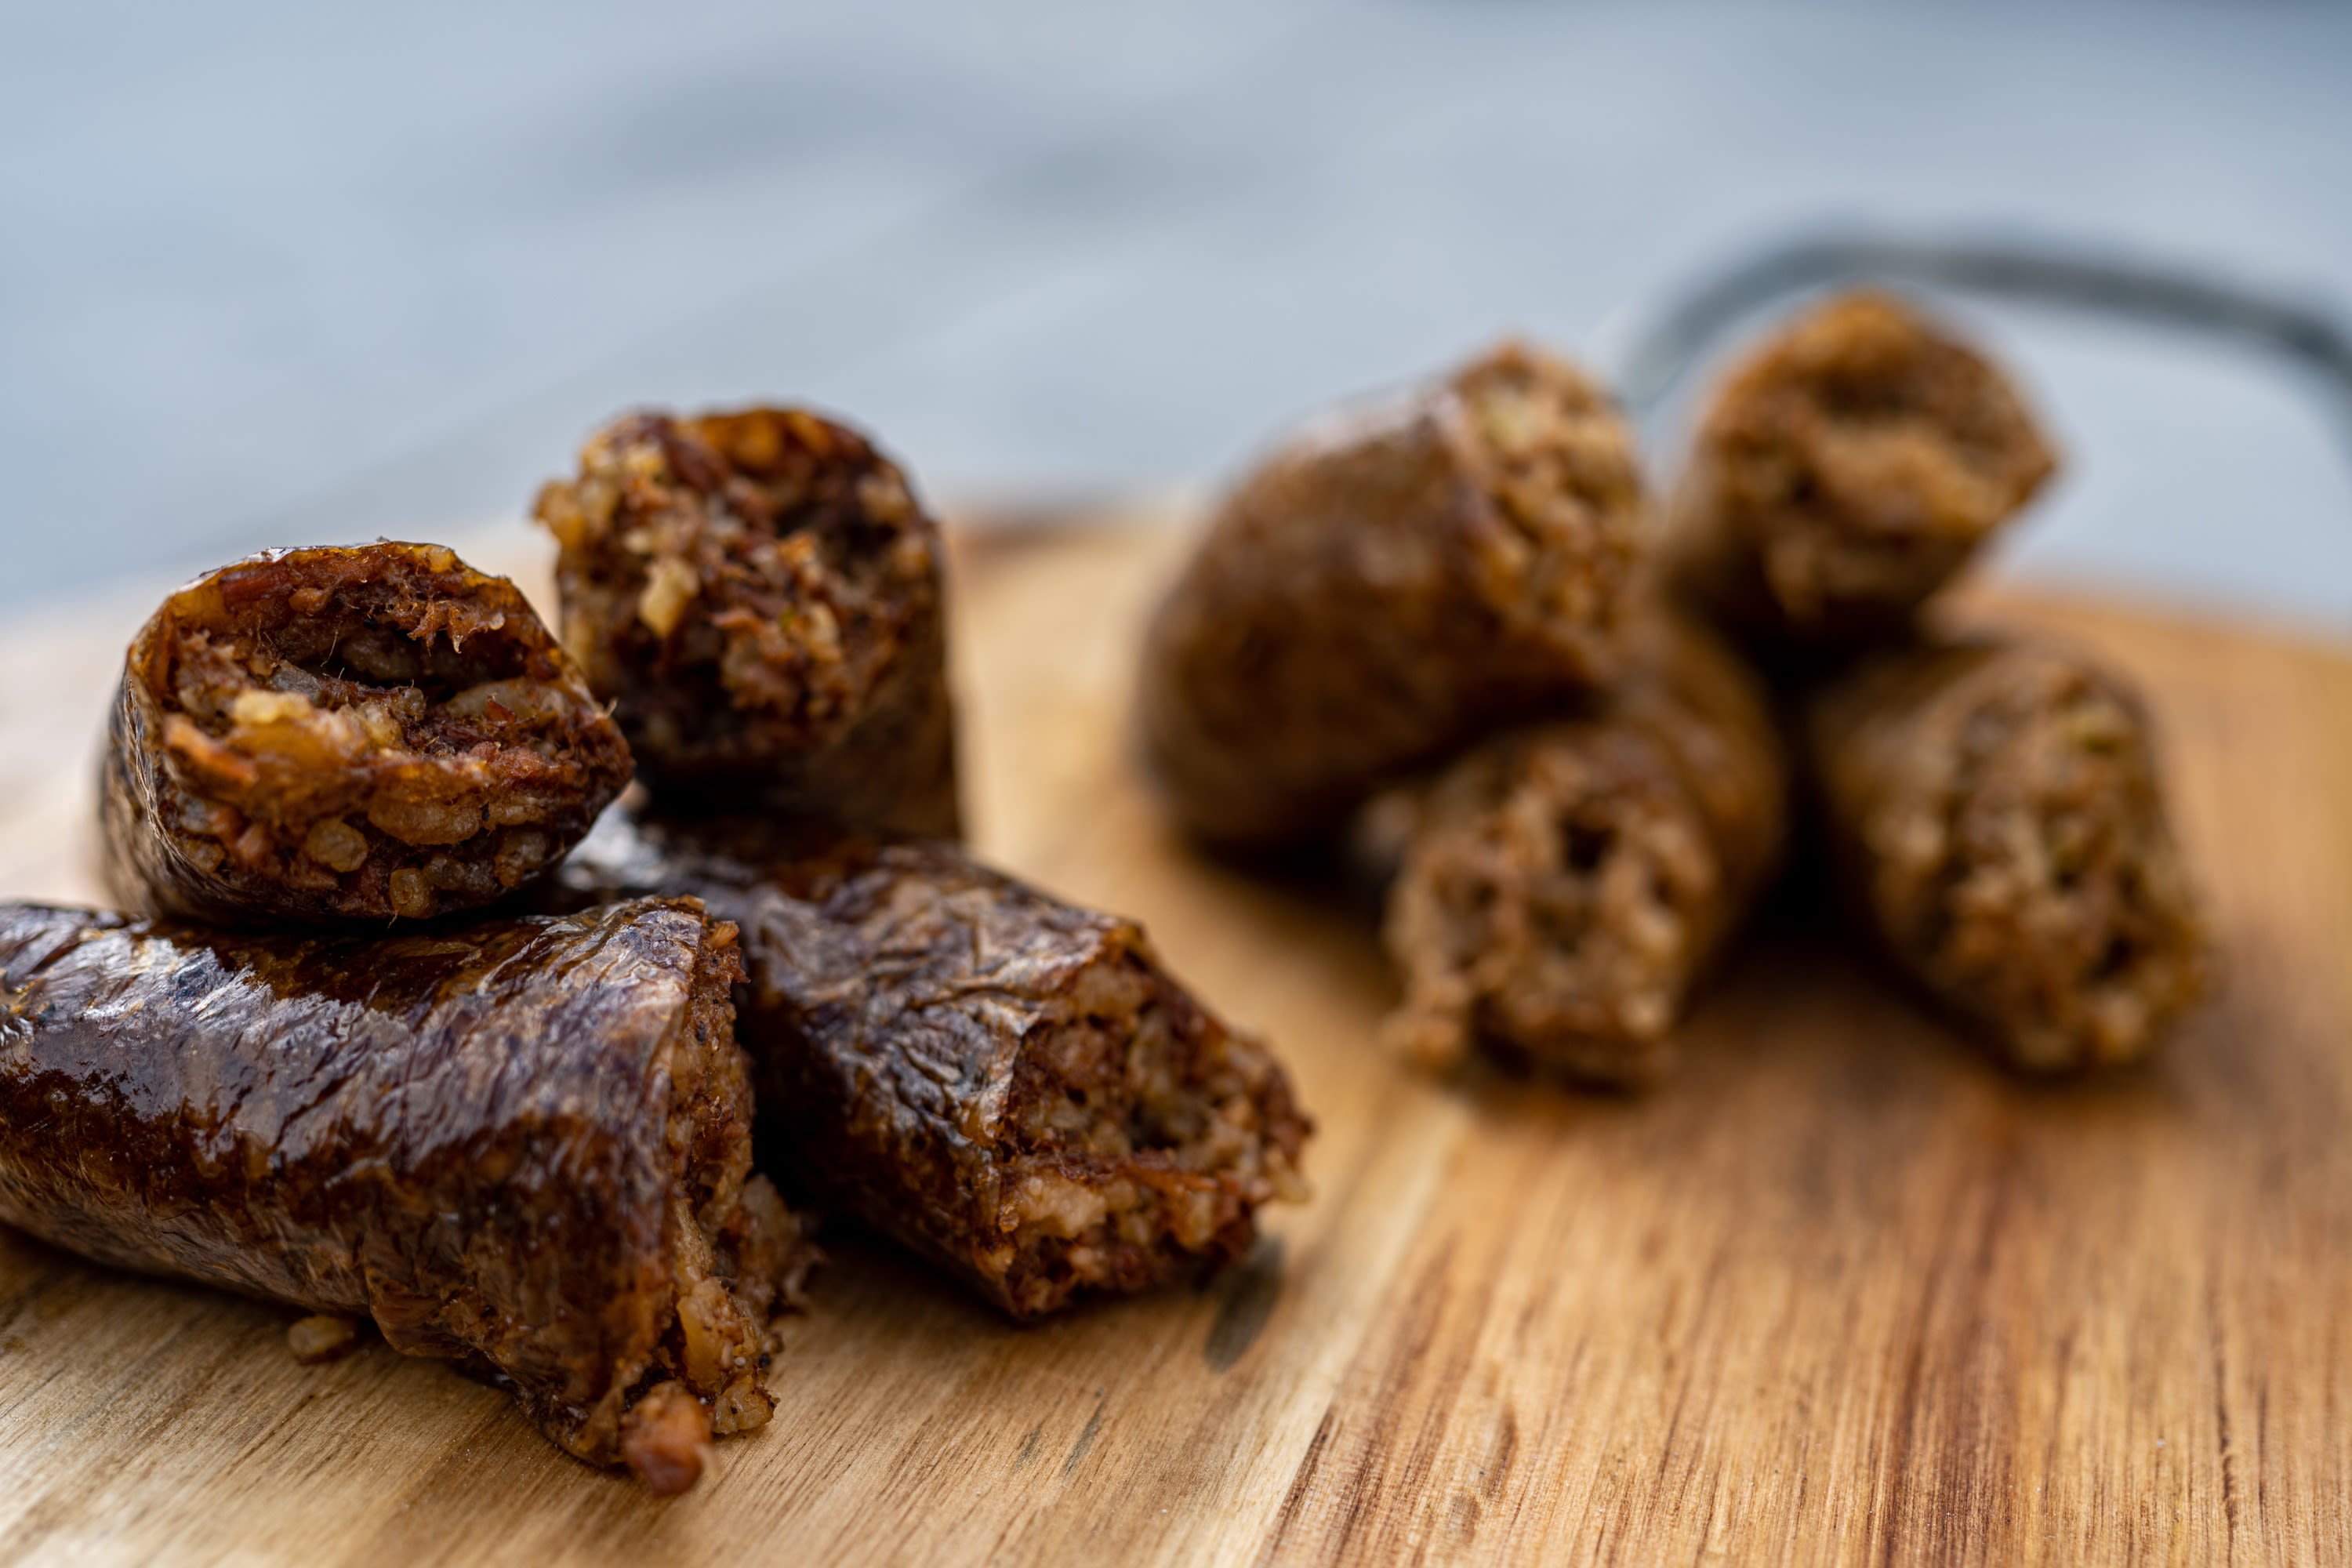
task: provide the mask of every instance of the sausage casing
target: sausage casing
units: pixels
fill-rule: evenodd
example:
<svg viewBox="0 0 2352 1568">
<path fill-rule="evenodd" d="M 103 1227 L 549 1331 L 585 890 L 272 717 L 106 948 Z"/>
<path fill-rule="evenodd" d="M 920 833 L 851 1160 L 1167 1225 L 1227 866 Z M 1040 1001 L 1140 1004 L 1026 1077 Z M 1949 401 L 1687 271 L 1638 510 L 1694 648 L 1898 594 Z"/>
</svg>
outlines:
<svg viewBox="0 0 2352 1568">
<path fill-rule="evenodd" d="M 755 1063 L 764 1139 L 798 1186 L 940 1264 L 1016 1319 L 1043 1317 L 1083 1292 L 1134 1291 L 1247 1251 L 1259 1204 L 1304 1193 L 1297 1160 L 1309 1130 L 1281 1066 L 1259 1042 L 1226 1027 L 1164 970 L 1135 923 L 1070 906 L 979 865 L 952 843 L 794 836 L 759 820 L 632 823 L 614 812 L 564 869 L 562 882 L 587 898 L 652 888 L 694 894 L 741 927 L 750 977 L 739 1008 L 742 1038 Z"/>
<path fill-rule="evenodd" d="M 894 832 L 954 836 L 959 830 L 953 712 L 947 681 L 940 535 L 897 467 L 855 430 L 802 409 L 761 407 L 695 417 L 633 414 L 594 435 L 582 450 L 578 477 L 542 488 L 536 515 L 558 540 L 562 637 L 629 736 L 644 778 L 664 805 L 725 802 Z"/>
<path fill-rule="evenodd" d="M 170 596 L 132 641 L 114 709 L 100 790 L 101 829 L 114 895 L 132 910 L 227 922 L 411 918 L 474 909 L 531 879 L 562 857 L 629 781 L 628 748 L 575 668 L 511 582 L 474 572 L 439 545 L 383 544 L 270 552 L 210 573 Z"/>
<path fill-rule="evenodd" d="M 1516 714 L 1603 681 L 1616 663 L 1623 598 L 1633 572 L 1642 494 L 1631 435 L 1602 393 L 1569 365 L 1520 347 L 1506 345 L 1402 403 L 1311 429 L 1274 452 L 1227 497 L 1148 631 L 1139 695 L 1144 748 L 1171 809 L 1189 830 L 1215 845 L 1258 850 L 1337 835 L 1354 808 L 1375 789 Z"/>
<path fill-rule="evenodd" d="M 732 1038 L 729 984 L 741 972 L 733 931 L 688 901 L 651 900 L 369 941 L 221 933 L 73 910 L 0 905 L 0 1219 L 109 1265 L 207 1282 L 310 1311 L 371 1317 L 394 1349 L 493 1373 L 554 1442 L 591 1463 L 630 1463 L 664 1490 L 690 1485 L 709 1435 L 756 1428 L 770 1413 L 761 1366 L 769 1323 L 808 1261 L 793 1217 L 750 1167 L 749 1071 Z"/>
</svg>

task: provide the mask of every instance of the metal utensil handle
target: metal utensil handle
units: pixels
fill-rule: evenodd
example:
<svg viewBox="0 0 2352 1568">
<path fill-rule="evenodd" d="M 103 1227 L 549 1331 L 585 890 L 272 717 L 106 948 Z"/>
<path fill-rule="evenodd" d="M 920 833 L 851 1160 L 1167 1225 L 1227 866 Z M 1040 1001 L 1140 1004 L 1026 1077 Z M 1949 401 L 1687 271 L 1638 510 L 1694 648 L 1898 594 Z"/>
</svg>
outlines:
<svg viewBox="0 0 2352 1568">
<path fill-rule="evenodd" d="M 1964 291 L 2070 307 L 2096 314 L 2201 331 L 2265 347 L 2313 373 L 2334 392 L 2338 432 L 2352 457 L 2352 335 L 2340 314 L 2317 301 L 2187 266 L 2099 247 L 2028 238 L 1943 238 L 1832 232 L 1798 237 L 1747 254 L 1671 296 L 1664 308 L 1634 327 L 1616 360 L 1616 386 L 1629 412 L 1646 424 L 1710 346 L 1736 324 L 1778 298 L 1836 283 L 1881 279 L 1920 282 Z"/>
</svg>

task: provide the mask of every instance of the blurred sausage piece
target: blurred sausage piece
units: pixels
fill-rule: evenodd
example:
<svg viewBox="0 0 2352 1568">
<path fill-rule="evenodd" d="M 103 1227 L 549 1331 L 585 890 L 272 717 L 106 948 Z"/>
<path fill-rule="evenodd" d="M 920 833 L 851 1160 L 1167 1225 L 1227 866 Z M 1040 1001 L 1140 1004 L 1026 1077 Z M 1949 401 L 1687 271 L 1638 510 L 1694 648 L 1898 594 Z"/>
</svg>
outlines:
<svg viewBox="0 0 2352 1568">
<path fill-rule="evenodd" d="M 479 907 L 537 876 L 566 852 L 630 778 L 628 747 L 575 668 L 510 582 L 474 572 L 439 545 L 380 543 L 268 552 L 211 573 L 172 595 L 141 630 L 130 649 L 112 718 L 100 806 L 110 879 L 117 898 L 137 910 L 226 921 L 410 919 Z"/>
<path fill-rule="evenodd" d="M 1136 1292 L 1246 1254 L 1261 1204 L 1305 1195 L 1298 1159 L 1309 1129 L 1282 1067 L 1262 1043 L 1225 1026 L 1166 971 L 1135 923 L 1073 907 L 979 865 L 951 843 L 801 838 L 758 819 L 635 824 L 614 812 L 563 871 L 564 887 L 590 898 L 653 888 L 695 895 L 741 927 L 750 976 L 740 1011 L 740 1034 L 756 1067 L 764 1149 L 776 1150 L 780 1176 L 946 1268 L 1016 1320 L 1044 1317 L 1085 1294 Z"/>
<path fill-rule="evenodd" d="M 1274 450 L 1227 498 L 1149 630 L 1140 679 L 1140 720 L 1146 754 L 1180 823 L 1202 839 L 1230 848 L 1258 851 L 1339 835 L 1352 810 L 1374 790 L 1520 712 L 1603 681 L 1613 669 L 1643 501 L 1632 436 L 1603 392 L 1568 364 L 1524 347 L 1505 344 L 1436 384 L 1385 407 L 1339 415 Z"/>
<path fill-rule="evenodd" d="M 2000 371 L 1904 301 L 1864 291 L 1837 297 L 1795 320 L 1735 365 L 1704 408 L 1688 467 L 1671 500 L 1666 552 L 1670 582 L 1714 619 L 1762 646 L 1848 647 L 1903 633 L 1919 606 L 2040 489 L 2056 461 L 2015 388 Z"/>
<path fill-rule="evenodd" d="M 364 941 L 224 934 L 75 910 L 0 905 L 0 978 L 10 1005 L 0 1028 L 0 1220 L 107 1265 L 206 1282 L 317 1314 L 370 1318 L 398 1352 L 459 1363 L 506 1385 L 548 1436 L 583 1461 L 635 1467 L 660 1491 L 690 1486 L 709 1436 L 758 1428 L 772 1409 L 762 1369 L 772 1316 L 792 1302 L 813 1255 L 772 1186 L 749 1173 L 752 1111 L 748 1065 L 733 1040 L 730 984 L 742 973 L 734 930 L 688 901 L 648 901 Z"/>
<path fill-rule="evenodd" d="M 1855 917 L 1905 973 L 1979 1029 L 2012 1065 L 2032 1070 L 2063 1070 L 2126 1062 L 2146 1056 L 2203 988 L 2209 952 L 2197 903 L 2169 827 L 2141 702 L 2120 679 L 2076 655 L 2029 644 L 1982 639 L 1918 646 L 1880 656 L 1809 698 L 1804 731 L 1825 837 Z"/>
<path fill-rule="evenodd" d="M 960 831 L 952 711 L 947 682 L 940 536 L 898 468 L 856 431 L 802 409 L 758 407 L 692 418 L 647 412 L 624 417 L 588 440 L 576 478 L 542 488 L 536 515 L 558 540 L 562 635 L 598 695 L 613 702 L 646 780 L 664 806 L 726 801 L 893 832 L 953 836 Z"/>
<path fill-rule="evenodd" d="M 1604 1084 L 1636 1085 L 1658 1079 L 1672 1064 L 1674 1029 L 1698 979 L 1743 919 L 1781 854 L 1787 824 L 1787 767 L 1767 700 L 1752 675 L 1722 646 L 1693 626 L 1663 617 L 1641 628 L 1624 679 L 1594 711 L 1506 731 L 1478 744 L 1428 784 L 1387 796 L 1366 814 L 1371 840 L 1402 841 L 1399 868 L 1387 893 L 1383 942 L 1403 982 L 1403 1000 L 1385 1026 L 1391 1042 L 1428 1066 L 1449 1067 L 1479 1041 L 1536 1067 Z"/>
</svg>

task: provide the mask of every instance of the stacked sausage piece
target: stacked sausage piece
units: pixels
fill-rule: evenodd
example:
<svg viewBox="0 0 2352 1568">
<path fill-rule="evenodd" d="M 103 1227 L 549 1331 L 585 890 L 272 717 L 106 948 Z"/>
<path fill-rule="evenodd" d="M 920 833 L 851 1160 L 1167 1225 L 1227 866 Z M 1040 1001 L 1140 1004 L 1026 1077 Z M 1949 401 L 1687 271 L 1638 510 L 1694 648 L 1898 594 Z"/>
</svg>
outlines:
<svg viewBox="0 0 2352 1568">
<path fill-rule="evenodd" d="M 1566 363 L 1509 345 L 1422 391 L 1319 424 L 1273 452 L 1229 495 L 1149 631 L 1139 691 L 1145 750 L 1171 811 L 1203 843 L 1244 857 L 1339 847 L 1384 882 L 1384 940 L 1402 987 L 1388 1032 L 1410 1056 L 1444 1067 L 1476 1047 L 1591 1081 L 1642 1084 L 1670 1067 L 1675 1023 L 1787 854 L 1792 800 L 1804 802 L 1862 935 L 2018 1068 L 2051 1071 L 2140 1058 L 2200 994 L 2207 948 L 2157 781 L 2143 704 L 2119 678 L 2065 648 L 1941 632 L 1933 601 L 2053 472 L 2054 460 L 2014 390 L 1993 366 L 1902 301 L 1858 293 L 1823 303 L 1759 346 L 1715 388 L 1654 539 L 1630 435 L 1601 390 Z"/>
<path fill-rule="evenodd" d="M 800 409 L 697 417 L 633 415 L 596 436 L 536 510 L 560 545 L 561 642 L 512 587 L 431 544 L 278 551 L 212 573 L 170 598 L 129 650 L 102 779 L 103 841 L 122 913 L 0 906 L 0 1218 L 102 1262 L 212 1283 L 301 1309 L 297 1353 L 334 1354 L 366 1319 L 400 1352 L 448 1360 L 505 1386 L 556 1444 L 673 1494 L 703 1473 L 713 1436 L 757 1430 L 772 1415 L 777 1316 L 802 1305 L 809 1205 L 852 1215 L 929 1258 L 1020 1320 L 1091 1293 L 1139 1290 L 1246 1252 L 1262 1203 L 1298 1195 L 1307 1121 L 1269 1049 L 1210 1013 L 1165 969 L 1135 923 L 1069 906 L 976 863 L 961 848 L 938 530 L 896 466 L 854 431 Z"/>
</svg>

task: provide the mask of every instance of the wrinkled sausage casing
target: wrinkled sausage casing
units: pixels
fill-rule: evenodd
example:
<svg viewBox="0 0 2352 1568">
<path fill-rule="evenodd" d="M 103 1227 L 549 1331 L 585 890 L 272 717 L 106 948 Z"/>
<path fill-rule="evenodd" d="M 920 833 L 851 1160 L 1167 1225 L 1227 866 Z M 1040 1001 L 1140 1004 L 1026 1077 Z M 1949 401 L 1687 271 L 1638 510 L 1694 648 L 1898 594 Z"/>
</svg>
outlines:
<svg viewBox="0 0 2352 1568">
<path fill-rule="evenodd" d="M 1392 1043 L 1430 1066 L 1451 1066 L 1479 1040 L 1536 1066 L 1597 1081 L 1634 1086 L 1658 1079 L 1672 1064 L 1674 1028 L 1697 980 L 1739 923 L 1782 853 L 1788 816 L 1788 770 L 1766 696 L 1753 676 L 1722 646 L 1693 626 L 1661 616 L 1640 627 L 1624 677 L 1593 712 L 1502 731 L 1475 746 L 1431 782 L 1380 800 L 1366 813 L 1364 841 L 1378 858 L 1395 860 L 1383 923 L 1383 941 L 1404 983 L 1404 998 L 1385 1026 Z"/>
<path fill-rule="evenodd" d="M 806 1190 L 951 1270 L 1014 1318 L 1036 1319 L 1085 1292 L 1130 1292 L 1244 1254 L 1253 1243 L 1258 1205 L 1305 1194 L 1297 1162 L 1309 1128 L 1280 1065 L 1260 1043 L 1224 1026 L 1163 969 L 1135 924 L 1068 906 L 977 864 L 950 843 L 796 838 L 751 821 L 634 825 L 614 813 L 562 872 L 562 884 L 592 897 L 643 887 L 693 892 L 742 928 L 750 980 L 740 1005 L 741 1036 L 756 1067 L 763 1139 Z"/>
<path fill-rule="evenodd" d="M 756 1428 L 770 1412 L 761 1365 L 771 1315 L 790 1297 L 808 1259 L 793 1217 L 750 1167 L 749 1070 L 731 1036 L 730 983 L 741 973 L 734 933 L 689 901 L 648 900 L 447 931 L 352 942 L 220 933 L 69 909 L 0 906 L 0 1218 L 80 1255 L 128 1268 L 187 1278 L 318 1312 L 371 1317 L 394 1349 L 494 1373 L 554 1442 L 593 1464 L 629 1463 L 662 1491 L 692 1484 L 709 1435 Z"/>
<path fill-rule="evenodd" d="M 953 714 L 947 680 L 940 536 L 897 468 L 857 432 L 799 408 L 761 408 L 688 418 L 648 412 L 622 418 L 586 443 L 576 478 L 542 488 L 536 515 L 559 541 L 562 637 L 627 731 L 644 777 L 664 806 L 733 803 L 897 832 L 953 836 L 959 831 Z"/>
<path fill-rule="evenodd" d="M 2142 705 L 2122 680 L 2072 652 L 2013 642 L 1979 639 L 1916 646 L 1884 655 L 1811 695 L 1804 729 L 1823 833 L 1856 918 L 1903 971 L 1979 1028 L 2011 1063 L 2027 1069 L 2063 1071 L 2144 1057 L 2202 990 L 2210 963 L 2200 915 L 2168 820 Z"/>
<path fill-rule="evenodd" d="M 1229 495 L 1149 630 L 1139 693 L 1143 746 L 1172 811 L 1191 833 L 1226 848 L 1260 851 L 1336 836 L 1371 791 L 1515 715 L 1603 681 L 1614 668 L 1643 503 L 1632 437 L 1605 395 L 1573 369 L 1544 354 L 1506 345 L 1405 401 L 1313 428 L 1273 453 Z"/>
<path fill-rule="evenodd" d="M 572 845 L 630 778 L 626 742 L 514 584 L 474 572 L 439 545 L 381 544 L 270 552 L 213 572 L 170 596 L 131 643 L 114 710 L 100 794 L 102 831 L 114 894 L 132 910 L 227 922 L 419 917 L 478 908 L 541 874 Z"/>
<path fill-rule="evenodd" d="M 1840 296 L 1799 318 L 1731 370 L 1703 412 L 1689 462 L 1670 504 L 1664 551 L 1669 581 L 1711 617 L 1762 646 L 1834 650 L 1904 633 L 1917 609 L 2035 494 L 2054 470 L 2056 460 L 2017 391 L 2000 371 L 1901 300 L 1868 292 Z"/>
</svg>

